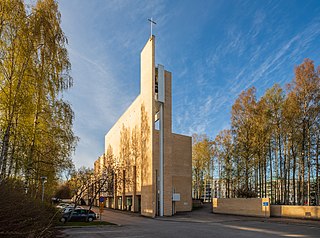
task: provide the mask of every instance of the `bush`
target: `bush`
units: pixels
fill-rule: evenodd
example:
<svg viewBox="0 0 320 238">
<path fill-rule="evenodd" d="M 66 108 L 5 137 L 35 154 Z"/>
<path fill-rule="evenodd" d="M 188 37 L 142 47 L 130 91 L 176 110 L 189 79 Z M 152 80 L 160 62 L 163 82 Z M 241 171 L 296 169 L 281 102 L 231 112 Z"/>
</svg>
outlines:
<svg viewBox="0 0 320 238">
<path fill-rule="evenodd" d="M 2 181 L 0 185 L 0 225 L 0 237 L 10 237 L 14 238 L 19 237 L 33 238 L 40 237 L 54 237 L 55 235 L 54 225 L 56 221 L 57 210 L 49 204 L 43 204 L 40 200 L 34 199 L 24 193 L 23 185 L 19 182 L 15 181 Z"/>
<path fill-rule="evenodd" d="M 255 191 L 248 189 L 244 188 L 240 188 L 236 190 L 236 197 L 241 198 L 257 198 L 258 196 L 258 195 Z"/>
<path fill-rule="evenodd" d="M 69 199 L 73 196 L 71 194 L 71 190 L 70 187 L 66 184 L 64 184 L 59 187 L 58 188 L 55 193 L 55 198 L 64 199 Z"/>
</svg>

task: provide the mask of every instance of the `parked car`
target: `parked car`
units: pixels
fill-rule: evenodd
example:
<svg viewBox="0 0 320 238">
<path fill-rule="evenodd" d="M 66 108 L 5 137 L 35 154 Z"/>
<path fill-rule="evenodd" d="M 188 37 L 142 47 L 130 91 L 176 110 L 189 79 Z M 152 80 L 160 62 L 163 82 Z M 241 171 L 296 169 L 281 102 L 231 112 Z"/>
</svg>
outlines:
<svg viewBox="0 0 320 238">
<path fill-rule="evenodd" d="M 56 208 L 60 209 L 64 209 L 64 208 L 69 206 L 72 204 L 65 203 L 61 203 L 57 205 Z"/>
<path fill-rule="evenodd" d="M 91 222 L 96 219 L 97 219 L 97 215 L 92 210 L 82 209 L 75 209 L 74 211 L 70 211 L 66 213 L 64 213 L 60 219 L 60 221 L 64 223 L 68 220 L 69 216 L 71 216 L 70 220 L 68 221 L 86 221 L 87 215 L 88 217 L 87 221 L 90 222 Z"/>
<path fill-rule="evenodd" d="M 69 205 L 71 206 L 68 206 L 62 209 L 62 213 L 66 213 L 71 211 L 74 210 L 74 205 Z M 76 209 L 83 209 L 83 207 L 79 206 L 77 206 Z"/>
</svg>

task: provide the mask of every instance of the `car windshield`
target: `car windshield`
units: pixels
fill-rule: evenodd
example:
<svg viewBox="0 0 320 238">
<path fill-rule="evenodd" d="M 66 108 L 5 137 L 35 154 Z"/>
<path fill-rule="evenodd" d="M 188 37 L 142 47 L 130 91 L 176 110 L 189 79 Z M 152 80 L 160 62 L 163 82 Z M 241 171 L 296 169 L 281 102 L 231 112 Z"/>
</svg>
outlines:
<svg viewBox="0 0 320 238">
<path fill-rule="evenodd" d="M 76 209 L 75 211 L 78 213 L 83 214 L 87 214 L 88 212 L 88 210 L 84 209 Z M 89 214 L 93 214 L 95 213 L 91 210 L 90 209 Z"/>
</svg>

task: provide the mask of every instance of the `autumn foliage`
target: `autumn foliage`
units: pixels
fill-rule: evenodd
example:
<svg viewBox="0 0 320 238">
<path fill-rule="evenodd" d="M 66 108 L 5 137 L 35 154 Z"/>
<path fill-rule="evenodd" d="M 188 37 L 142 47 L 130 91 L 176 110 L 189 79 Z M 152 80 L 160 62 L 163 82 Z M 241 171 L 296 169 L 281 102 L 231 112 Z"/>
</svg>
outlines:
<svg viewBox="0 0 320 238">
<path fill-rule="evenodd" d="M 71 87 L 73 81 L 69 74 L 70 64 L 66 48 L 67 40 L 60 26 L 60 14 L 56 0 L 38 0 L 35 5 L 27 7 L 23 0 L 0 0 L 0 7 L 0 181 L 10 178 L 21 179 L 25 182 L 26 191 L 34 197 L 39 197 L 41 193 L 41 176 L 47 177 L 47 187 L 46 192 L 54 192 L 49 188 L 54 188 L 58 176 L 63 170 L 72 166 L 71 155 L 77 140 L 72 131 L 72 124 L 74 115 L 70 105 L 62 99 L 64 91 Z"/>
<path fill-rule="evenodd" d="M 255 87 L 247 89 L 240 94 L 232 107 L 231 114 L 231 129 L 220 132 L 212 143 L 213 156 L 206 163 L 212 161 L 216 166 L 211 167 L 216 169 L 211 172 L 212 177 L 218 177 L 221 197 L 270 197 L 273 204 L 319 205 L 320 180 L 319 176 L 320 114 L 320 67 L 316 68 L 312 60 L 306 59 L 302 64 L 295 67 L 295 78 L 284 88 L 277 84 L 267 90 L 261 98 L 257 99 Z M 194 144 L 193 151 L 198 151 L 199 145 Z M 197 156 L 193 156 L 194 162 L 198 160 Z M 202 143 L 207 143 L 204 139 Z"/>
</svg>

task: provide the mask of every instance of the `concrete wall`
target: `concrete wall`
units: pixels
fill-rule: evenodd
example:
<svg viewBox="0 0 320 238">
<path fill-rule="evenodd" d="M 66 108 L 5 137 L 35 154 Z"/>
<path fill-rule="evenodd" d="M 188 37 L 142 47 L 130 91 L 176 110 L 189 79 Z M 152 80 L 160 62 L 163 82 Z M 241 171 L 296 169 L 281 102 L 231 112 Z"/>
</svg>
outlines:
<svg viewBox="0 0 320 238">
<path fill-rule="evenodd" d="M 175 212 L 184 211 L 192 211 L 192 139 L 191 137 L 173 134 L 173 145 L 172 168 L 172 178 L 173 188 L 175 192 L 180 194 L 180 201 L 175 203 Z"/>
<path fill-rule="evenodd" d="M 213 213 L 229 214 L 240 215 L 250 216 L 265 217 L 270 217 L 270 203 L 269 198 L 214 198 L 213 201 Z M 263 206 L 263 202 L 268 202 L 268 206 Z"/>
<path fill-rule="evenodd" d="M 164 207 L 165 205 L 164 214 L 165 216 L 169 216 L 176 212 L 185 211 L 192 211 L 192 139 L 191 137 L 175 134 L 170 133 L 170 136 L 165 137 L 165 142 L 164 171 L 165 175 L 164 182 L 164 187 L 165 191 L 164 196 Z M 159 145 L 158 147 L 159 139 L 159 131 L 155 131 L 155 138 L 154 140 L 155 144 L 154 148 L 155 168 L 159 174 Z M 180 201 L 173 202 L 172 200 L 173 192 L 180 194 Z M 167 142 L 171 141 L 171 143 Z"/>
<path fill-rule="evenodd" d="M 155 39 L 153 35 L 145 45 L 141 53 L 141 92 L 133 102 L 117 121 L 105 136 L 105 155 L 108 155 L 108 150 L 112 151 L 113 157 L 116 159 L 115 163 L 119 165 L 124 169 L 117 174 L 118 179 L 116 184 L 115 199 L 122 195 L 122 207 L 126 207 L 125 200 L 126 194 L 131 195 L 133 194 L 132 184 L 133 176 L 132 172 L 135 165 L 136 169 L 136 189 L 135 194 L 141 194 L 141 212 L 143 215 L 155 217 L 155 205 L 156 193 L 154 185 L 153 150 L 155 102 L 155 83 L 153 79 L 155 78 Z M 135 131 L 137 135 L 136 141 L 140 144 L 137 153 L 139 158 L 133 158 L 131 145 L 132 143 L 132 136 Z M 104 166 L 105 161 L 102 156 L 95 163 L 95 172 L 99 172 Z"/>
<path fill-rule="evenodd" d="M 146 135 L 141 137 L 141 161 L 142 165 L 141 178 L 141 214 L 144 215 L 154 217 L 156 213 L 156 194 L 155 187 L 153 183 L 154 179 L 153 158 L 154 119 L 155 111 L 154 113 L 155 84 L 154 80 L 155 76 L 155 39 L 153 35 L 148 41 L 141 53 L 141 86 L 141 96 L 143 99 L 144 111 L 141 115 L 141 133 Z"/>
<path fill-rule="evenodd" d="M 164 113 L 163 117 L 164 121 L 164 178 L 164 216 L 170 216 L 173 214 L 172 207 L 172 153 L 173 149 L 172 132 L 172 103 L 171 80 L 171 73 L 165 70 L 165 94 Z M 158 183 L 156 176 L 160 177 L 159 162 L 159 150 L 160 146 L 159 143 L 159 139 L 160 135 L 158 130 L 155 130 L 153 139 L 154 143 L 153 159 L 154 175 L 155 173 L 154 182 L 157 193 L 159 190 L 160 185 L 158 180 Z M 159 105 L 156 101 L 156 111 L 160 110 L 159 109 Z"/>
<path fill-rule="evenodd" d="M 271 216 L 278 217 L 298 218 L 309 219 L 315 219 L 320 220 L 320 206 L 299 206 L 279 205 L 271 205 Z"/>
</svg>

